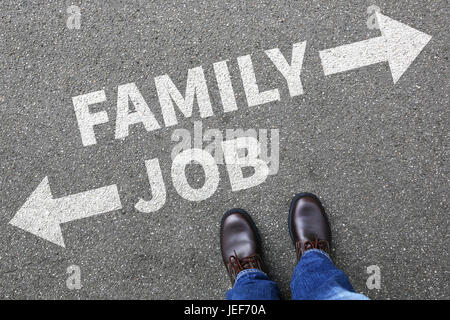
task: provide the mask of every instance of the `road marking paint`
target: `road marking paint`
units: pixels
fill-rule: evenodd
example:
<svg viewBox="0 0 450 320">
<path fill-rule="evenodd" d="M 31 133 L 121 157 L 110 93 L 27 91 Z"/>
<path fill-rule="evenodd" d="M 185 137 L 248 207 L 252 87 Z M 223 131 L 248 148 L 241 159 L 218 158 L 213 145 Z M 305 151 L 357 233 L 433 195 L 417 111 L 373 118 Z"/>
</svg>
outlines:
<svg viewBox="0 0 450 320">
<path fill-rule="evenodd" d="M 382 62 L 388 61 L 394 83 L 395 84 L 423 49 L 432 37 L 393 19 L 376 12 L 378 23 L 382 36 L 321 51 L 319 52 L 325 75 L 330 75 L 355 69 Z"/>
</svg>

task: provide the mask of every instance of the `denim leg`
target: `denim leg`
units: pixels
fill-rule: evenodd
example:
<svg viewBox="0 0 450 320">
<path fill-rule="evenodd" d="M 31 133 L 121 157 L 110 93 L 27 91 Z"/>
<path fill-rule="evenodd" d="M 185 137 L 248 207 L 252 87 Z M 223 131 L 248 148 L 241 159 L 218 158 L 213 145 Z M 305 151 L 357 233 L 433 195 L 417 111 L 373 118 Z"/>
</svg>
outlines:
<svg viewBox="0 0 450 320">
<path fill-rule="evenodd" d="M 279 300 L 279 290 L 277 284 L 273 281 L 271 281 L 265 273 L 258 269 L 247 269 L 242 271 L 238 274 L 233 288 L 226 292 L 226 300 Z"/>
<path fill-rule="evenodd" d="M 312 249 L 306 251 L 302 256 L 294 271 L 291 282 L 292 299 L 297 300 L 369 300 L 366 296 L 356 293 L 351 285 L 347 276 L 343 271 L 335 267 L 328 255 L 323 251 L 316 249 Z"/>
</svg>

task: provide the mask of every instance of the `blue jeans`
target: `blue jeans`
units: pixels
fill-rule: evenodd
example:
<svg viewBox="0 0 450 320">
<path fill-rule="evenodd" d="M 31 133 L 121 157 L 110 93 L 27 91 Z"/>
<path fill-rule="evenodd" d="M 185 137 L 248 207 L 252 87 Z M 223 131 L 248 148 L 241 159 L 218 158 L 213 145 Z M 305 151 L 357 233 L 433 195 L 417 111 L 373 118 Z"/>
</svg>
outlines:
<svg viewBox="0 0 450 320">
<path fill-rule="evenodd" d="M 344 272 L 334 266 L 329 256 L 323 251 L 316 249 L 312 249 L 305 252 L 302 256 L 294 271 L 290 285 L 292 293 L 292 299 L 297 300 L 369 300 L 366 296 L 356 293 L 351 285 L 347 276 Z M 265 273 L 257 269 L 248 269 L 241 271 L 238 275 L 234 287 L 226 292 L 226 296 L 227 300 L 279 300 L 279 290 L 277 284 L 273 281 L 269 279 Z"/>
</svg>

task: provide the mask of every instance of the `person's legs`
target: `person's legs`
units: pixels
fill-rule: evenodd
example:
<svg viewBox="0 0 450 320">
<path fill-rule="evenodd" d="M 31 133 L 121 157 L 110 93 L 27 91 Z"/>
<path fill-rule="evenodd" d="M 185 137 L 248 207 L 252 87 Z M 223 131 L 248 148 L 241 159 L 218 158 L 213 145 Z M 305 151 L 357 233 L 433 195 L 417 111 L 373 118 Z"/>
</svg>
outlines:
<svg viewBox="0 0 450 320">
<path fill-rule="evenodd" d="M 302 193 L 295 196 L 291 204 L 289 215 L 289 226 L 290 234 L 296 250 L 298 263 L 294 271 L 291 283 L 292 299 L 324 299 L 329 300 L 368 299 L 364 295 L 355 293 L 345 273 L 334 266 L 329 256 L 331 245 L 331 231 L 327 216 L 320 201 L 315 195 L 308 193 Z"/>
<path fill-rule="evenodd" d="M 321 250 L 315 249 L 310 249 L 303 254 L 294 271 L 290 285 L 292 293 L 292 299 L 297 300 L 368 300 L 366 296 L 356 293 L 351 285 L 347 276 L 343 271 L 335 267 L 327 253 Z"/>
<path fill-rule="evenodd" d="M 227 300 L 256 300 L 279 299 L 279 291 L 275 282 L 271 281 L 263 271 L 263 263 L 261 253 L 261 247 L 260 238 L 256 227 L 250 216 L 243 209 L 232 209 L 223 216 L 220 228 L 220 241 L 222 257 L 231 281 L 234 286 L 226 294 Z"/>
<path fill-rule="evenodd" d="M 279 290 L 277 284 L 268 277 L 265 273 L 258 269 L 247 269 L 240 272 L 232 289 L 228 290 L 226 293 L 226 300 L 279 300 Z"/>
</svg>

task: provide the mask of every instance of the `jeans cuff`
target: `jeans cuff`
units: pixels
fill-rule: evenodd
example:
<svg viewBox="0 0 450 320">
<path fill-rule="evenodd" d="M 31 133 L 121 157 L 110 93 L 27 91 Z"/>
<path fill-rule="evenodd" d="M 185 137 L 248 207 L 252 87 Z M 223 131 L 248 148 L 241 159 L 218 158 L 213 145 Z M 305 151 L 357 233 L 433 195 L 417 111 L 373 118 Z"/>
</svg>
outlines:
<svg viewBox="0 0 450 320">
<path fill-rule="evenodd" d="M 332 261 L 330 257 L 325 251 L 318 249 L 313 248 L 313 249 L 306 250 L 302 255 L 302 258 L 310 252 L 316 252 L 325 256 L 331 261 Z"/>
<path fill-rule="evenodd" d="M 239 278 L 248 273 L 259 273 L 264 275 L 266 276 L 268 275 L 259 269 L 246 269 L 238 273 L 237 278 L 236 276 L 236 281 L 240 280 L 239 279 Z"/>
</svg>

